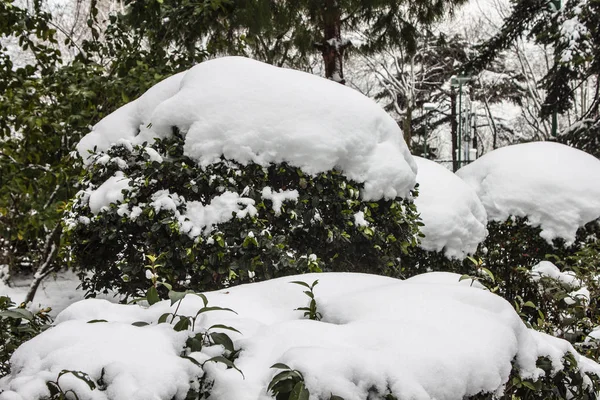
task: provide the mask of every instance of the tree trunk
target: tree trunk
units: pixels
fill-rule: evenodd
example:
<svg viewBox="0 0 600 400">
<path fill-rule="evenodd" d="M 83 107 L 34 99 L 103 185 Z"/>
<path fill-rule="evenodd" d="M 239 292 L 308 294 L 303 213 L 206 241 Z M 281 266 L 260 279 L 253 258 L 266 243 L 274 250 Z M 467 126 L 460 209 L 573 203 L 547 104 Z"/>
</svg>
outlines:
<svg viewBox="0 0 600 400">
<path fill-rule="evenodd" d="M 62 232 L 62 227 L 60 222 L 58 222 L 52 231 L 47 235 L 42 254 L 42 257 L 39 262 L 31 284 L 25 298 L 24 303 L 28 303 L 32 301 L 39 286 L 43 279 L 49 275 L 54 270 L 54 261 L 58 251 L 58 245 L 60 241 L 60 237 Z"/>
<path fill-rule="evenodd" d="M 457 133 L 458 129 L 457 117 L 456 92 L 452 86 L 450 95 L 451 103 L 451 114 L 450 118 L 451 126 L 452 153 L 452 159 L 453 171 L 456 172 L 459 167 L 457 159 L 458 141 Z"/>
<path fill-rule="evenodd" d="M 343 70 L 343 57 L 345 49 L 350 45 L 350 42 L 342 39 L 341 34 L 341 15 L 339 6 L 337 4 L 337 0 L 324 0 L 322 11 L 323 33 L 323 42 L 315 46 L 321 51 L 324 62 L 326 78 L 345 85 Z"/>
<path fill-rule="evenodd" d="M 403 123 L 403 133 L 405 142 L 409 149 L 410 150 L 411 150 L 412 138 L 412 106 L 408 105 Z"/>
</svg>

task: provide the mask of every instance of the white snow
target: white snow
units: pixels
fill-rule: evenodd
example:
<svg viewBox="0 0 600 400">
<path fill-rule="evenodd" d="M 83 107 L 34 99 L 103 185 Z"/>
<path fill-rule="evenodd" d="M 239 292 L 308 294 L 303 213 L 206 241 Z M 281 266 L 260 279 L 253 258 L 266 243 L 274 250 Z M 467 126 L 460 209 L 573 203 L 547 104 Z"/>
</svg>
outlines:
<svg viewBox="0 0 600 400">
<path fill-rule="evenodd" d="M 192 201 L 187 203 L 187 210 L 184 216 L 192 224 L 188 234 L 193 237 L 197 236 L 202 232 L 206 235 L 210 234 L 212 229 L 217 225 L 228 221 L 235 217 L 240 218 L 244 218 L 248 216 L 253 216 L 257 214 L 257 210 L 254 206 L 255 201 L 250 198 L 242 197 L 237 193 L 226 191 L 223 193 L 213 198 L 210 203 L 206 205 L 197 201 Z"/>
<path fill-rule="evenodd" d="M 381 276 L 344 273 L 321 273 L 282 278 L 206 293 L 210 306 L 230 307 L 238 313 L 218 311 L 201 314 L 196 326 L 198 332 L 216 323 L 237 327 L 242 334 L 230 333 L 236 347 L 243 349 L 234 364 L 246 375 L 219 364 L 207 363 L 203 367 L 207 378 L 214 381 L 211 398 L 222 400 L 265 400 L 271 398 L 265 389 L 277 371 L 269 367 L 278 361 L 301 371 L 312 398 L 327 398 L 332 394 L 351 400 L 365 400 L 371 387 L 384 395 L 389 388 L 399 398 L 430 399 L 458 399 L 481 392 L 502 393 L 514 360 L 523 377 L 536 379 L 544 373 L 536 367 L 536 358 L 548 355 L 555 371 L 561 370 L 561 358 L 570 351 L 586 371 L 600 372 L 600 366 L 578 355 L 568 342 L 527 329 L 509 303 L 491 293 L 454 282 L 456 276 L 439 278 L 432 275 L 404 282 Z M 77 387 L 79 399 L 182 399 L 191 381 L 202 373 L 190 361 L 179 358 L 187 333 L 176 333 L 166 324 L 138 328 L 129 324 L 139 321 L 155 322 L 162 313 L 174 309 L 167 300 L 146 308 L 135 305 L 119 305 L 100 300 L 86 300 L 72 305 L 59 315 L 56 327 L 46 331 L 17 350 L 12 357 L 13 374 L 0 380 L 0 384 L 9 390 L 0 395 L 0 399 L 35 399 L 46 393 L 45 379 L 54 379 L 63 368 L 85 371 L 96 381 L 104 367 L 107 390 L 91 392 L 81 385 Z M 320 321 L 303 319 L 302 312 L 295 309 L 309 303 L 302 287 L 289 283 L 295 279 L 310 283 L 318 279 L 320 283 L 315 288 L 317 306 L 324 318 Z M 177 312 L 182 315 L 194 315 L 203 305 L 199 296 L 187 295 Z M 188 355 L 201 362 L 224 351 L 221 346 L 212 346 Z M 85 323 L 91 319 L 104 319 L 112 322 Z"/>
<path fill-rule="evenodd" d="M 265 200 L 270 200 L 272 203 L 272 208 L 276 216 L 279 216 L 281 213 L 281 209 L 284 201 L 288 201 L 297 202 L 299 195 L 298 190 L 283 190 L 275 191 L 271 188 L 267 186 L 262 189 L 261 198 Z"/>
<path fill-rule="evenodd" d="M 109 207 L 111 203 L 122 202 L 124 198 L 122 191 L 128 189 L 130 180 L 120 171 L 116 171 L 115 175 L 106 180 L 102 185 L 90 193 L 89 198 L 89 206 L 92 213 L 97 214 L 102 211 L 105 207 Z"/>
<path fill-rule="evenodd" d="M 93 127 L 92 132 L 84 137 L 77 145 L 77 149 L 84 162 L 89 162 L 88 158 L 89 152 L 95 149 L 99 151 L 104 151 L 116 144 L 123 145 L 133 150 L 132 143 L 140 144 L 144 141 L 138 143 L 134 140 L 141 130 L 146 130 L 148 124 L 142 122 L 147 121 L 158 104 L 174 95 L 179 90 L 180 84 L 185 72 L 183 72 L 172 76 L 162 81 L 151 88 L 138 99 L 127 104 L 117 110 L 99 122 Z M 148 140 L 149 144 L 154 141 Z"/>
<path fill-rule="evenodd" d="M 397 123 L 374 102 L 352 89 L 307 73 L 275 67 L 253 60 L 237 57 L 226 57 L 204 62 L 187 71 L 169 78 L 155 86 L 138 99 L 121 108 L 95 125 L 90 133 L 82 139 L 77 148 L 82 158 L 87 159 L 89 150 L 96 149 L 104 151 L 120 139 L 126 139 L 135 144 L 151 143 L 153 138 L 170 136 L 173 127 L 178 127 L 185 136 L 184 152 L 203 166 L 219 161 L 222 156 L 244 164 L 252 162 L 265 166 L 271 163 L 287 162 L 309 174 L 315 174 L 337 168 L 350 179 L 364 183 L 365 187 L 361 193 L 364 200 L 388 199 L 408 196 L 415 183 L 416 166 L 409 152 Z"/>
<path fill-rule="evenodd" d="M 580 299 L 584 304 L 590 302 L 590 293 L 588 288 L 584 284 L 581 279 L 579 279 L 574 271 L 562 271 L 554 264 L 548 261 L 542 261 L 533 267 L 530 273 L 533 280 L 537 282 L 541 281 L 542 278 L 547 278 L 552 279 L 558 282 L 567 289 L 570 289 L 569 297 L 565 297 L 563 300 L 566 304 L 571 305 L 575 304 Z"/>
<path fill-rule="evenodd" d="M 354 219 L 354 223 L 357 227 L 366 226 L 364 227 L 369 226 L 369 222 L 365 219 L 365 215 L 363 211 L 359 211 L 353 215 Z"/>
<path fill-rule="evenodd" d="M 449 258 L 465 259 L 466 255 L 476 252 L 478 246 L 487 236 L 487 216 L 484 208 L 474 190 L 461 179 L 443 166 L 432 161 L 419 157 L 414 157 L 418 167 L 417 181 L 419 185 L 419 196 L 414 200 L 424 224 L 421 230 L 425 237 L 421 239 L 420 247 L 429 251 L 443 252 Z"/>
<path fill-rule="evenodd" d="M 32 399 L 47 398 L 49 393 L 45 382 L 49 380 L 55 380 L 60 370 L 84 371 L 97 381 L 104 369 L 104 379 L 110 383 L 105 392 L 90 391 L 84 383 L 67 374 L 60 379 L 59 383 L 63 391 L 73 388 L 79 393 L 86 393 L 79 399 L 128 399 L 135 400 L 184 398 L 190 386 L 189 377 L 202 374 L 201 369 L 189 361 L 179 357 L 178 353 L 187 339 L 187 333 L 178 333 L 166 325 L 157 325 L 145 327 L 135 327 L 131 323 L 109 322 L 88 323 L 84 320 L 75 320 L 62 323 L 22 345 L 11 359 L 11 367 L 20 376 L 2 387 L 19 388 L 18 392 L 21 399 Z M 0 398 L 9 397 L 3 393 Z"/>
<path fill-rule="evenodd" d="M 582 284 L 581 280 L 577 278 L 575 272 L 571 271 L 567 271 L 561 272 L 559 268 L 549 261 L 542 261 L 534 266 L 530 272 L 532 277 L 535 281 L 539 281 L 542 278 L 550 278 L 559 282 L 569 288 L 576 289 L 580 288 Z"/>
<path fill-rule="evenodd" d="M 490 220 L 503 221 L 511 216 L 527 217 L 529 225 L 542 227 L 541 237 L 551 243 L 554 238 L 562 238 L 569 244 L 574 242 L 577 229 L 600 217 L 600 160 L 582 151 L 553 142 L 535 142 L 504 147 L 488 153 L 469 165 L 460 169 L 457 174 L 475 189 L 485 208 Z"/>
<path fill-rule="evenodd" d="M 62 271 L 52 275 L 42 281 L 32 302 L 26 307 L 34 313 L 41 309 L 52 308 L 48 315 L 55 317 L 66 308 L 72 304 L 83 299 L 86 291 L 79 287 L 81 282 L 74 272 L 68 271 Z M 0 279 L 0 295 L 10 297 L 14 303 L 18 305 L 23 302 L 29 289 L 31 281 L 30 277 L 20 277 L 12 277 L 10 287 Z M 114 293 L 105 294 L 99 293 L 96 298 L 102 299 L 106 299 L 117 302 L 121 299 Z"/>
<path fill-rule="evenodd" d="M 145 152 L 149 155 L 150 159 L 150 161 L 155 162 L 162 163 L 163 161 L 163 159 L 161 155 L 154 149 L 150 147 L 146 147 L 144 148 Z"/>
</svg>

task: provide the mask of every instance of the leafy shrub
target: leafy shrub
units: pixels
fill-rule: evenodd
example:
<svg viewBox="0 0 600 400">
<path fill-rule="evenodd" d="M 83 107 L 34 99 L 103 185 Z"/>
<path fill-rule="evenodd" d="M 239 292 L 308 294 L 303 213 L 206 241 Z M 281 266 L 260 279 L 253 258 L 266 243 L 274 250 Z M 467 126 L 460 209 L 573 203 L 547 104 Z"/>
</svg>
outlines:
<svg viewBox="0 0 600 400">
<path fill-rule="evenodd" d="M 401 259 L 401 275 L 405 278 L 409 278 L 424 273 L 436 271 L 440 271 L 453 272 L 461 274 L 467 274 L 472 272 L 472 265 L 467 259 L 463 260 L 451 259 L 447 257 L 443 252 L 435 252 L 426 250 L 416 246 L 409 249 L 407 255 Z"/>
<path fill-rule="evenodd" d="M 488 224 L 489 235 L 481 245 L 477 254 L 484 262 L 485 266 L 494 274 L 498 288 L 498 293 L 513 304 L 518 303 L 524 304 L 530 301 L 537 306 L 522 311 L 525 320 L 535 326 L 541 313 L 548 315 L 561 312 L 561 307 L 555 308 L 557 304 L 553 301 L 549 301 L 548 292 L 543 290 L 531 280 L 531 268 L 541 261 L 549 259 L 558 260 L 571 260 L 570 263 L 576 262 L 578 252 L 595 242 L 600 232 L 597 222 L 592 222 L 578 230 L 576 241 L 568 247 L 562 239 L 555 239 L 552 245 L 540 237 L 541 228 L 528 226 L 526 218 L 511 218 L 504 222 L 492 222 Z M 580 271 L 583 275 L 593 273 L 598 267 L 590 266 L 585 270 Z"/>
<path fill-rule="evenodd" d="M 0 377 L 7 375 L 10 371 L 10 366 L 9 361 L 12 354 L 21 344 L 37 335 L 47 328 L 51 324 L 51 319 L 48 314 L 51 309 L 43 309 L 35 313 L 25 309 L 23 305 L 16 307 L 14 302 L 8 296 L 0 296 Z"/>
<path fill-rule="evenodd" d="M 245 165 L 226 159 L 203 168 L 183 154 L 183 138 L 175 131 L 173 137 L 157 141 L 150 146 L 114 146 L 105 154 L 98 154 L 82 184 L 88 188 L 80 192 L 71 205 L 66 222 L 71 249 L 72 263 L 80 272 L 84 288 L 92 293 L 113 288 L 126 295 L 140 294 L 147 283 L 144 270 L 145 254 L 157 255 L 161 268 L 157 274 L 176 290 L 207 290 L 235 284 L 312 271 L 346 271 L 374 273 L 391 276 L 399 276 L 400 257 L 418 241 L 417 210 L 412 202 L 400 199 L 365 202 L 360 199 L 361 184 L 348 180 L 338 171 L 334 170 L 314 176 L 306 175 L 299 169 L 283 163 L 266 167 L 251 163 Z M 183 217 L 192 200 L 208 204 L 218 196 L 229 192 L 244 198 L 236 217 L 206 228 L 201 234 L 190 234 Z M 89 207 L 89 193 L 121 169 L 131 181 L 122 201 L 94 215 Z M 297 191 L 297 198 L 277 204 L 266 194 Z M 156 204 L 156 194 L 165 192 L 175 205 L 168 209 Z M 149 153 L 153 149 L 160 154 L 164 162 L 152 161 Z M 357 213 L 364 216 L 366 223 L 356 224 Z"/>
</svg>

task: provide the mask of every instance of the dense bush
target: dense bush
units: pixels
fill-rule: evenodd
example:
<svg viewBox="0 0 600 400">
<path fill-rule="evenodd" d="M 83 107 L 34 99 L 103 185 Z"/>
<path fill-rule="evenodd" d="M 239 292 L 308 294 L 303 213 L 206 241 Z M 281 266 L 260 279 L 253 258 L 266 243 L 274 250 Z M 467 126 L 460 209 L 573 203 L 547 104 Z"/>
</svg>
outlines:
<svg viewBox="0 0 600 400">
<path fill-rule="evenodd" d="M 42 309 L 35 313 L 28 310 L 22 305 L 17 307 L 9 297 L 1 295 L 0 300 L 0 377 L 7 375 L 10 371 L 9 359 L 14 351 L 22 344 L 40 333 L 50 325 L 51 319 L 48 315 L 49 309 Z"/>
<path fill-rule="evenodd" d="M 203 168 L 183 154 L 183 140 L 176 131 L 172 138 L 157 141 L 149 146 L 114 146 L 105 154 L 97 154 L 82 185 L 88 188 L 80 192 L 72 204 L 66 219 L 73 263 L 80 272 L 84 288 L 92 293 L 113 288 L 126 295 L 138 295 L 147 285 L 145 274 L 145 255 L 157 256 L 158 274 L 176 289 L 208 290 L 234 284 L 312 271 L 342 271 L 365 272 L 400 277 L 401 256 L 412 246 L 416 245 L 418 236 L 417 213 L 413 202 L 400 199 L 390 201 L 364 202 L 360 199 L 361 184 L 348 180 L 338 171 L 334 170 L 314 176 L 305 175 L 301 170 L 284 163 L 265 167 L 254 164 L 243 165 L 226 159 Z M 205 204 L 228 192 L 241 196 L 239 213 L 236 217 L 192 234 L 182 218 L 190 201 L 199 201 Z M 121 204 L 111 204 L 109 208 L 94 215 L 89 206 L 89 194 L 121 169 L 131 181 Z M 273 193 L 297 191 L 297 198 L 276 204 L 269 197 L 270 189 Z M 167 191 L 172 206 L 168 210 L 154 202 L 158 191 Z M 152 148 L 165 160 L 161 162 L 151 160 Z"/>
<path fill-rule="evenodd" d="M 544 302 L 543 293 L 536 284 L 532 284 L 530 271 L 533 266 L 546 259 L 569 261 L 573 265 L 579 251 L 595 243 L 600 230 L 596 221 L 590 223 L 577 231 L 576 241 L 568 247 L 562 239 L 555 239 L 552 245 L 540 236 L 541 228 L 527 225 L 527 220 L 523 218 L 512 218 L 502 222 L 491 221 L 488 225 L 489 235 L 480 246 L 477 256 L 483 260 L 483 265 L 494 274 L 498 288 L 498 293 L 512 303 L 532 301 L 537 306 L 541 307 L 541 310 L 529 310 L 527 320 L 532 323 L 536 322 L 541 311 L 545 314 L 560 311 L 551 309 L 554 305 Z M 588 274 L 594 272 L 590 270 Z"/>
</svg>

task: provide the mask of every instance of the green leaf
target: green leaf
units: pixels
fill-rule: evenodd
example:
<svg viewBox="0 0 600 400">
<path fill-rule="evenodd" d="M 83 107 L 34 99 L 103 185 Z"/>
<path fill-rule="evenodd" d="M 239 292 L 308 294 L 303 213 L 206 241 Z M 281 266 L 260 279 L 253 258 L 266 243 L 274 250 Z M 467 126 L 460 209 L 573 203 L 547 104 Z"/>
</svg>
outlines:
<svg viewBox="0 0 600 400">
<path fill-rule="evenodd" d="M 287 369 L 287 370 L 291 369 L 290 367 L 285 364 L 281 363 L 277 363 L 273 365 L 269 368 L 283 369 Z"/>
<path fill-rule="evenodd" d="M 91 390 L 92 390 L 96 389 L 96 385 L 89 375 L 85 373 L 80 371 L 62 370 L 58 375 L 57 379 L 57 383 L 61 376 L 68 374 L 70 374 L 82 381 L 86 383 L 90 389 Z"/>
<path fill-rule="evenodd" d="M 167 322 L 169 316 L 170 316 L 174 315 L 170 313 L 165 313 L 161 315 L 158 320 L 158 324 L 165 323 Z"/>
<path fill-rule="evenodd" d="M 187 294 L 194 293 L 193 291 L 189 291 L 181 292 L 171 290 L 168 292 L 168 296 L 171 301 L 171 306 L 173 305 L 177 302 L 183 299 Z"/>
<path fill-rule="evenodd" d="M 152 286 L 148 289 L 148 290 L 146 294 L 146 298 L 149 304 L 152 305 L 160 301 L 160 300 L 156 287 Z"/>
<path fill-rule="evenodd" d="M 528 307 L 536 309 L 537 308 L 535 304 L 531 301 L 528 301 L 523 304 L 523 307 Z"/>
<path fill-rule="evenodd" d="M 492 272 L 488 269 L 484 267 L 481 267 L 481 270 L 487 275 L 488 275 L 491 280 L 491 281 L 495 283 L 495 278 Z"/>
<path fill-rule="evenodd" d="M 199 367 L 202 367 L 202 363 L 201 365 L 198 361 L 191 357 L 187 356 L 182 356 L 180 357 L 186 359 L 190 361 L 194 364 Z"/>
<path fill-rule="evenodd" d="M 178 321 L 173 328 L 176 332 L 187 330 L 189 327 L 191 323 L 189 317 L 184 316 L 180 316 Z"/>
<path fill-rule="evenodd" d="M 533 383 L 532 383 L 528 381 L 522 381 L 521 384 L 531 390 L 535 391 L 536 389 Z"/>
<path fill-rule="evenodd" d="M 131 324 L 134 326 L 139 327 L 148 326 L 149 324 L 148 322 L 142 321 L 138 321 Z"/>
<path fill-rule="evenodd" d="M 288 283 L 300 285 L 305 287 L 309 289 L 311 289 L 311 286 L 305 282 L 299 281 L 292 281 Z"/>
<path fill-rule="evenodd" d="M 345 400 L 345 399 L 339 396 L 335 395 L 331 395 L 330 399 L 328 400 Z"/>
<path fill-rule="evenodd" d="M 308 388 L 307 390 L 303 381 L 296 383 L 291 393 L 290 394 L 289 400 L 309 400 L 309 393 Z"/>
<path fill-rule="evenodd" d="M 103 319 L 93 319 L 95 320 L 91 320 L 87 322 L 88 324 L 99 323 L 103 323 L 108 322 L 107 320 Z"/>
<path fill-rule="evenodd" d="M 199 297 L 203 300 L 204 307 L 206 307 L 208 303 L 208 299 L 207 298 L 204 294 L 192 292 L 191 294 L 193 294 Z"/>
<path fill-rule="evenodd" d="M 298 371 L 294 370 L 286 370 L 275 375 L 271 381 L 267 389 L 267 391 L 271 391 L 274 386 L 279 382 L 287 379 L 291 379 L 302 380 L 303 378 L 301 374 Z"/>
<path fill-rule="evenodd" d="M 231 352 L 235 351 L 234 345 L 231 339 L 227 334 L 219 332 L 215 332 L 210 334 L 210 336 L 214 343 L 222 345 L 225 349 Z"/>
<path fill-rule="evenodd" d="M 238 371 L 242 376 L 245 380 L 245 377 L 242 371 L 236 367 L 234 363 L 228 359 L 222 356 L 216 356 L 205 361 L 208 362 L 216 362 L 225 364 L 225 365 Z"/>
<path fill-rule="evenodd" d="M 220 324 L 215 324 L 208 328 L 208 330 L 215 329 L 221 329 L 233 331 L 238 333 L 242 334 L 240 331 L 235 328 L 228 326 Z"/>
<path fill-rule="evenodd" d="M 0 317 L 6 317 L 16 319 L 25 319 L 31 321 L 34 317 L 33 313 L 30 312 L 30 311 L 23 308 L 15 308 L 13 309 L 7 310 L 0 312 Z"/>
<path fill-rule="evenodd" d="M 206 312 L 215 311 L 225 311 L 232 312 L 236 314 L 238 313 L 233 310 L 228 308 L 225 308 L 216 306 L 212 306 L 210 307 L 204 307 L 197 312 L 196 317 L 201 314 Z"/>
<path fill-rule="evenodd" d="M 195 335 L 188 338 L 186 342 L 186 346 L 189 347 L 190 351 L 192 352 L 201 351 L 204 345 L 204 333 L 199 333 Z"/>
</svg>

